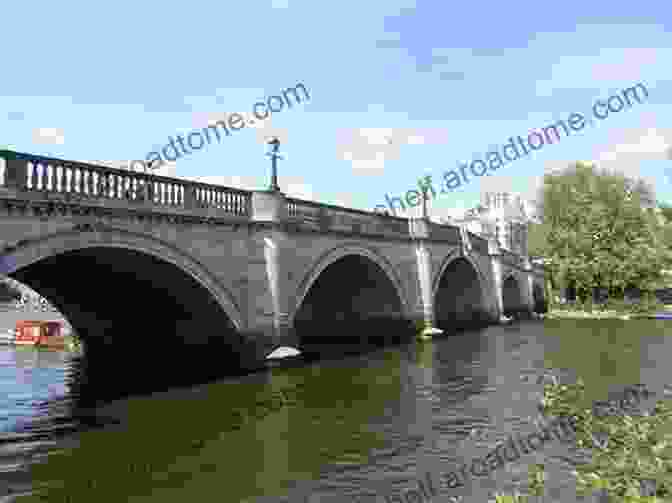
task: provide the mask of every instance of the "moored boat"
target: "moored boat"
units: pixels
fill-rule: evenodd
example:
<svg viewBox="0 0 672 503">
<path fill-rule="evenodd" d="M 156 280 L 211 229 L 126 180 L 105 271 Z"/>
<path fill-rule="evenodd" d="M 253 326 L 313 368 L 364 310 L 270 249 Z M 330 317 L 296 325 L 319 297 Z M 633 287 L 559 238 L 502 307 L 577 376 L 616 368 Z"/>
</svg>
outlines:
<svg viewBox="0 0 672 503">
<path fill-rule="evenodd" d="M 31 321 L 23 320 L 16 323 L 16 336 L 13 342 L 16 345 L 45 347 L 57 349 L 64 349 L 68 346 L 67 338 L 61 334 L 61 323 L 56 321 Z"/>
</svg>

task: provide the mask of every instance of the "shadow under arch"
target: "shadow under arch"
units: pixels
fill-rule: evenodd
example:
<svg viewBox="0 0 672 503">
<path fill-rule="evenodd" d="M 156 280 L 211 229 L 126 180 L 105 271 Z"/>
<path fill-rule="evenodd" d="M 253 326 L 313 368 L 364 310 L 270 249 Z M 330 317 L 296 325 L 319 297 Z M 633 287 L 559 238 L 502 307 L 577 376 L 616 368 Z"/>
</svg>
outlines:
<svg viewBox="0 0 672 503">
<path fill-rule="evenodd" d="M 518 316 L 529 311 L 528 306 L 526 305 L 523 293 L 522 280 L 514 273 L 509 273 L 504 278 L 502 282 L 502 290 L 503 312 L 504 316 Z"/>
<path fill-rule="evenodd" d="M 291 321 L 303 351 L 311 353 L 310 345 L 321 344 L 331 344 L 342 345 L 351 343 L 357 346 L 398 341 L 413 334 L 409 305 L 400 280 L 392 267 L 384 257 L 360 245 L 346 244 L 330 250 L 318 258 L 300 283 L 292 303 Z"/>
<path fill-rule="evenodd" d="M 1 272 L 28 286 L 50 301 L 68 320 L 85 344 L 83 371 L 87 378 L 79 380 L 77 392 L 97 402 L 174 386 L 205 382 L 223 375 L 239 373 L 248 363 L 239 330 L 244 325 L 239 308 L 226 288 L 198 262 L 173 246 L 149 236 L 120 229 L 101 229 L 82 231 L 66 231 L 22 243 L 13 250 L 2 255 Z"/>
<path fill-rule="evenodd" d="M 436 324 L 442 330 L 452 330 L 484 326 L 492 322 L 492 317 L 489 313 L 485 287 L 487 283 L 477 263 L 467 254 L 457 251 L 447 256 L 444 260 L 435 278 L 432 291 L 434 300 Z"/>
<path fill-rule="evenodd" d="M 543 286 L 536 282 L 533 282 L 532 292 L 533 294 L 534 308 L 534 312 L 540 314 L 548 312 L 548 301 L 545 297 L 545 294 Z"/>
<path fill-rule="evenodd" d="M 38 239 L 29 241 L 10 252 L 0 254 L 0 273 L 12 277 L 15 272 L 45 259 L 70 252 L 90 248 L 119 248 L 131 250 L 155 257 L 160 260 L 170 263 L 190 276 L 213 295 L 236 328 L 241 331 L 244 327 L 240 309 L 231 293 L 199 262 L 174 246 L 153 237 L 138 233 L 121 229 L 108 229 L 101 231 L 66 231 L 57 233 Z"/>
</svg>

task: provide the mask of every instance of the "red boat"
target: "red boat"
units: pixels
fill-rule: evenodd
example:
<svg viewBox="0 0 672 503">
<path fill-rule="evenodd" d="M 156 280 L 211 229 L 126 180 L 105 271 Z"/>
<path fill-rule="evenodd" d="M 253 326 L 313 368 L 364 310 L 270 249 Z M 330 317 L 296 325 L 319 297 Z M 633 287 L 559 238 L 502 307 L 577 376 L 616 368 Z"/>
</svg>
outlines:
<svg viewBox="0 0 672 503">
<path fill-rule="evenodd" d="M 63 349 L 66 347 L 66 339 L 61 333 L 61 322 L 53 321 L 18 321 L 16 324 L 16 336 L 14 340 L 14 344 L 19 345 L 25 345 Z"/>
</svg>

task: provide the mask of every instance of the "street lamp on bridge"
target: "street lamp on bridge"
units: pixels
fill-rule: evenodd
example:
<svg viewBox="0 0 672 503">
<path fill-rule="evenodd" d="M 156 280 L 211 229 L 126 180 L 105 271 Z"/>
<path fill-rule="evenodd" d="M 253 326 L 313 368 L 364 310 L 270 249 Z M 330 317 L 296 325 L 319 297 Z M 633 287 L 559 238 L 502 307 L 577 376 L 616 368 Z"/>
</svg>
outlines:
<svg viewBox="0 0 672 503">
<path fill-rule="evenodd" d="M 278 153 L 280 142 L 277 137 L 273 137 L 267 144 L 274 146 L 272 151 L 265 154 L 271 158 L 272 163 L 271 182 L 268 190 L 272 192 L 280 192 L 280 189 L 277 182 L 277 159 L 283 159 Z"/>
</svg>

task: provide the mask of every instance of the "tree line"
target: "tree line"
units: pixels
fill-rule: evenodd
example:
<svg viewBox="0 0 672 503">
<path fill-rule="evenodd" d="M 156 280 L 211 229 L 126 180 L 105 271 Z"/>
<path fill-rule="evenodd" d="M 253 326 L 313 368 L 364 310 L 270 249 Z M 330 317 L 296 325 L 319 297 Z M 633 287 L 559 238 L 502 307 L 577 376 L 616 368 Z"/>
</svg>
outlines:
<svg viewBox="0 0 672 503">
<path fill-rule="evenodd" d="M 581 301 L 604 299 L 622 299 L 629 290 L 641 292 L 648 297 L 656 290 L 672 285 L 670 278 L 663 271 L 672 269 L 672 206 L 656 201 L 653 188 L 645 182 L 602 169 L 592 163 L 576 162 L 564 170 L 546 175 L 537 199 L 537 208 L 540 219 L 539 223 L 531 225 L 529 236 L 529 252 L 531 256 L 543 257 L 547 262 L 552 292 L 567 289 Z"/>
</svg>

